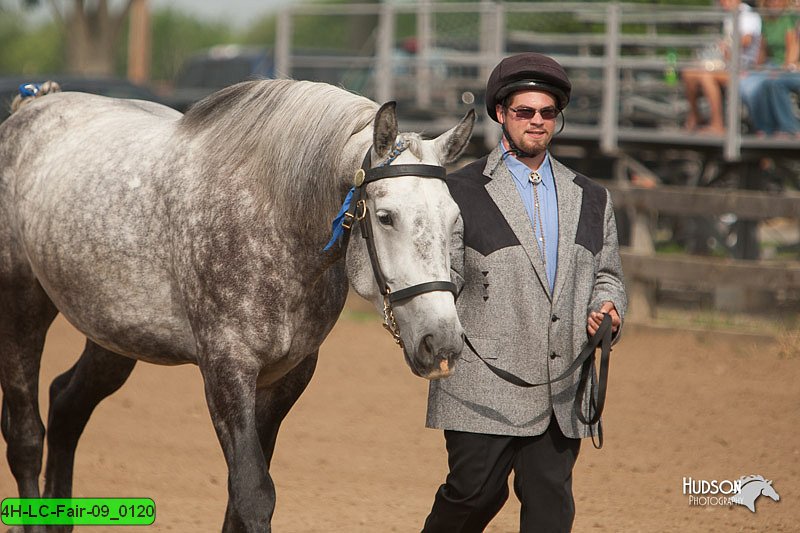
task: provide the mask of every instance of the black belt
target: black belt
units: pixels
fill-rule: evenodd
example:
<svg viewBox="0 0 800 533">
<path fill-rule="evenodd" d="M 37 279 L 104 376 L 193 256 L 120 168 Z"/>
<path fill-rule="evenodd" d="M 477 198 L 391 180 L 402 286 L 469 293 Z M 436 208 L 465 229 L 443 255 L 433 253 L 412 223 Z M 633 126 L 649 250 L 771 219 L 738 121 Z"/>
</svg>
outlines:
<svg viewBox="0 0 800 533">
<path fill-rule="evenodd" d="M 602 448 L 603 442 L 603 433 L 600 419 L 603 411 L 606 397 L 608 370 L 611 349 L 612 333 L 612 320 L 608 314 L 604 314 L 600 327 L 588 341 L 578 356 L 562 374 L 552 380 L 536 383 L 530 383 L 512 374 L 489 363 L 473 346 L 466 336 L 465 343 L 488 368 L 496 375 L 502 379 L 514 385 L 527 388 L 548 385 L 562 380 L 573 374 L 578 368 L 582 366 L 581 374 L 574 404 L 580 421 L 590 426 L 593 444 L 598 449 Z M 595 359 L 595 351 L 599 346 L 601 350 L 601 356 L 598 382 L 597 387 L 597 400 L 595 400 L 595 385 L 593 380 L 590 386 L 589 415 L 588 420 L 583 414 L 582 401 L 586 387 Z M 595 423 L 598 427 L 598 442 L 594 441 L 594 432 L 592 428 Z"/>
</svg>

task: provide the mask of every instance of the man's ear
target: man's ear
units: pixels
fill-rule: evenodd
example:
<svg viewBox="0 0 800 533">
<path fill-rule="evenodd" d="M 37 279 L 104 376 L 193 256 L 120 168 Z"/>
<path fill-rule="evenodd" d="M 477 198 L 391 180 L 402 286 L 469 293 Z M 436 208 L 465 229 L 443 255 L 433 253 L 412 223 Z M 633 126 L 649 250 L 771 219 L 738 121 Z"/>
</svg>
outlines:
<svg viewBox="0 0 800 533">
<path fill-rule="evenodd" d="M 504 109 L 503 105 L 499 104 L 496 104 L 496 108 L 495 110 L 498 121 L 501 125 L 503 125 L 505 120 Z"/>
</svg>

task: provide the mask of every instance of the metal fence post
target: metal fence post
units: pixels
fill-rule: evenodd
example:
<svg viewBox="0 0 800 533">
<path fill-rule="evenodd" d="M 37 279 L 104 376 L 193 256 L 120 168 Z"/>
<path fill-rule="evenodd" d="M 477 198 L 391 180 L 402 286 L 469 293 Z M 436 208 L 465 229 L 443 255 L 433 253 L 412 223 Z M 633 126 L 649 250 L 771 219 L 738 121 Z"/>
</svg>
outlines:
<svg viewBox="0 0 800 533">
<path fill-rule="evenodd" d="M 506 35 L 505 30 L 505 12 L 503 3 L 497 3 L 491 0 L 481 0 L 480 9 L 480 26 L 481 32 L 480 39 L 481 47 L 480 78 L 483 82 L 487 81 L 495 64 L 504 55 Z M 482 123 L 484 142 L 487 148 L 494 148 L 499 140 L 500 130 L 492 120 L 485 118 L 481 110 L 476 110 L 483 119 Z"/>
<path fill-rule="evenodd" d="M 278 14 L 276 31 L 275 60 L 274 68 L 275 72 L 275 78 L 286 78 L 291 77 L 291 52 L 290 54 L 292 29 L 291 24 L 291 7 L 287 7 L 280 10 Z"/>
<path fill-rule="evenodd" d="M 740 12 L 737 8 L 733 14 L 732 29 L 732 39 L 730 54 L 730 61 L 728 67 L 729 80 L 727 88 L 726 108 L 726 126 L 723 154 L 725 161 L 738 161 L 741 157 L 741 115 L 739 83 L 741 68 L 741 35 L 739 23 L 740 19 Z"/>
<path fill-rule="evenodd" d="M 619 91 L 619 59 L 620 7 L 618 3 L 614 2 L 607 5 L 605 52 L 605 59 L 603 87 L 604 91 L 601 113 L 601 131 L 600 148 L 605 154 L 615 153 L 618 147 L 618 113 Z"/>
<path fill-rule="evenodd" d="M 392 49 L 393 45 L 395 29 L 394 18 L 394 9 L 390 3 L 386 2 L 381 4 L 379 15 L 378 41 L 377 46 L 376 63 L 374 70 L 376 77 L 375 84 L 376 89 L 375 91 L 376 99 L 379 103 L 383 103 L 393 100 L 393 93 L 394 81 L 393 76 L 394 70 Z"/>
<path fill-rule="evenodd" d="M 416 89 L 417 103 L 418 107 L 425 109 L 429 108 L 431 104 L 431 67 L 430 63 L 431 27 L 431 5 L 430 0 L 423 0 L 418 4 L 417 19 L 417 84 Z"/>
<path fill-rule="evenodd" d="M 128 55 L 128 67 L 127 77 L 135 83 L 144 84 L 150 80 L 151 68 L 152 28 L 148 0 L 134 0 L 131 4 L 129 18 Z"/>
<path fill-rule="evenodd" d="M 627 216 L 629 228 L 630 252 L 647 257 L 654 257 L 656 253 L 653 235 L 656 226 L 657 214 L 647 206 L 633 204 L 619 207 Z M 638 323 L 644 323 L 656 317 L 656 303 L 657 281 L 640 277 L 636 273 L 628 272 L 626 278 L 626 283 L 628 292 L 629 306 L 626 320 Z M 623 153 L 615 161 L 615 186 L 624 191 L 630 188 L 628 170 L 649 172 L 632 157 Z"/>
</svg>

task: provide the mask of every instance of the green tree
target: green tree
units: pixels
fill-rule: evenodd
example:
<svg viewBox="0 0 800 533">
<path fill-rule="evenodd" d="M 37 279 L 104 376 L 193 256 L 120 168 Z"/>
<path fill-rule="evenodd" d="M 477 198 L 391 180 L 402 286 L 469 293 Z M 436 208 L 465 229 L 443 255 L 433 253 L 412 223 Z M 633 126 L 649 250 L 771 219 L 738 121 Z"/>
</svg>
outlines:
<svg viewBox="0 0 800 533">
<path fill-rule="evenodd" d="M 378 21 L 377 14 L 327 14 L 323 16 L 297 14 L 292 17 L 292 47 L 320 50 L 357 51 L 364 53 L 372 53 L 374 49 L 374 34 Z M 245 33 L 242 38 L 247 44 L 273 46 L 276 38 L 277 15 L 271 14 L 258 19 Z M 307 2 L 313 4 L 342 4 L 355 3 L 350 0 L 330 0 Z M 378 4 L 379 0 L 360 0 L 359 4 Z"/>
<path fill-rule="evenodd" d="M 202 21 L 192 16 L 169 9 L 156 11 L 153 15 L 152 22 L 152 52 L 151 71 L 153 80 L 173 80 L 184 60 L 196 51 L 220 44 L 233 44 L 244 41 L 237 37 L 228 25 L 219 23 L 211 23 Z"/>
<path fill-rule="evenodd" d="M 269 15 L 260 18 L 250 26 L 243 36 L 243 41 L 245 44 L 260 45 L 267 45 L 271 47 L 275 43 L 276 35 L 276 27 L 277 21 L 275 15 Z"/>
<path fill-rule="evenodd" d="M 48 72 L 60 72 L 63 67 L 63 58 L 62 47 L 63 35 L 61 29 L 55 24 L 51 23 L 32 28 L 27 24 L 22 13 L 0 3 L 0 52 L 0 73 L 7 74 L 34 74 Z"/>
<path fill-rule="evenodd" d="M 66 57 L 66 71 L 73 73 L 108 75 L 114 73 L 114 61 L 116 49 L 133 0 L 123 0 L 116 2 L 117 8 L 112 9 L 108 0 L 89 1 L 85 0 L 72 0 L 71 7 L 67 7 L 67 1 L 49 0 L 49 5 L 55 21 L 61 26 L 66 43 L 65 49 Z M 25 0 L 27 4 L 36 4 L 39 0 Z"/>
</svg>

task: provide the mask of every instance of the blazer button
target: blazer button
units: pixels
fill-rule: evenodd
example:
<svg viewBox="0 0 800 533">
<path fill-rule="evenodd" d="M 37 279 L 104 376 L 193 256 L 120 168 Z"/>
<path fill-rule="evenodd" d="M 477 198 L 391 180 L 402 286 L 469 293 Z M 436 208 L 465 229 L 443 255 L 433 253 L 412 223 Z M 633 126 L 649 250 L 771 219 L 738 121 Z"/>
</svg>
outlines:
<svg viewBox="0 0 800 533">
<path fill-rule="evenodd" d="M 554 322 L 558 321 L 559 319 L 560 318 L 556 315 L 554 313 L 551 317 L 551 321 Z"/>
<path fill-rule="evenodd" d="M 555 352 L 551 352 L 550 357 L 550 359 L 554 359 L 558 357 L 558 356 Z"/>
</svg>

